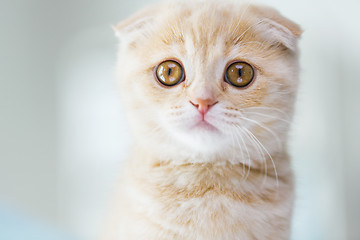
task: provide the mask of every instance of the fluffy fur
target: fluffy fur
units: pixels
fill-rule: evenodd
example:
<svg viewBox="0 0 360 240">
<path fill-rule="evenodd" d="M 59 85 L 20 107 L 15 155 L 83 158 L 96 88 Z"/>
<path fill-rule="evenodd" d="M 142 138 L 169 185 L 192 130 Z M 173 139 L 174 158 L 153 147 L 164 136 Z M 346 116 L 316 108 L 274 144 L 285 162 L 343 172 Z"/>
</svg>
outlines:
<svg viewBox="0 0 360 240">
<path fill-rule="evenodd" d="M 287 134 L 293 110 L 293 105 L 298 83 L 298 73 L 297 40 L 302 32 L 298 26 L 270 8 L 225 0 L 219 1 L 197 1 L 181 2 L 171 1 L 148 7 L 122 22 L 115 29 L 120 42 L 117 66 L 117 77 L 120 91 L 127 109 L 127 114 L 134 140 L 132 153 L 126 165 L 110 220 L 105 232 L 104 240 L 162 240 L 177 239 L 181 240 L 272 239 L 277 240 L 289 238 L 293 200 L 293 184 L 292 173 L 286 148 Z M 167 59 L 177 59 L 183 64 L 187 80 L 176 86 L 169 88 L 163 87 L 154 79 L 154 66 Z M 228 63 L 235 60 L 246 61 L 255 67 L 255 80 L 249 87 L 238 89 L 224 82 L 224 72 Z M 211 99 L 218 101 L 206 115 L 205 120 L 215 127 L 216 131 L 195 126 L 203 117 L 189 101 L 196 98 Z"/>
</svg>

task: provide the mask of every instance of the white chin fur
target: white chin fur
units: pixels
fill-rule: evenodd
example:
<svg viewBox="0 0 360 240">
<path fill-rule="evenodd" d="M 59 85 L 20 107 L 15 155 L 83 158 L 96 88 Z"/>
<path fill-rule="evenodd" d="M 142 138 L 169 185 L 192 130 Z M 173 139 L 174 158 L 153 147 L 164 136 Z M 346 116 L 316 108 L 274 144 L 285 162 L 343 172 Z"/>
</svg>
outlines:
<svg viewBox="0 0 360 240">
<path fill-rule="evenodd" d="M 169 137 L 167 141 L 161 141 L 160 145 L 162 145 L 162 154 L 165 158 L 169 158 L 173 161 L 180 163 L 189 162 L 194 163 L 215 161 L 218 156 L 224 155 L 228 148 L 230 143 L 227 136 L 223 134 L 220 130 L 208 129 L 205 127 L 191 127 L 182 125 L 184 126 L 166 126 L 164 130 L 166 131 Z"/>
<path fill-rule="evenodd" d="M 190 128 L 183 131 L 177 131 L 175 130 L 171 133 L 174 137 L 191 151 L 195 153 L 208 154 L 214 154 L 220 151 L 224 148 L 225 141 L 224 136 L 222 136 L 221 132 L 207 129 L 200 127 L 193 127 L 195 128 Z"/>
</svg>

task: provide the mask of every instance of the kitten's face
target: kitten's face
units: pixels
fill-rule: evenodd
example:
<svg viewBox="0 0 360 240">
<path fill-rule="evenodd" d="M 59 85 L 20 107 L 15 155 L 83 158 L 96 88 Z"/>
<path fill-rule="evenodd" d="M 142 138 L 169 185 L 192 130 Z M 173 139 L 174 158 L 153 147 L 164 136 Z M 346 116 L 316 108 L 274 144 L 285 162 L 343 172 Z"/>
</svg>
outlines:
<svg viewBox="0 0 360 240">
<path fill-rule="evenodd" d="M 206 2 L 205 7 L 202 3 L 176 5 L 172 4 L 164 4 L 141 13 L 119 26 L 119 34 L 121 45 L 117 69 L 122 94 L 128 107 L 129 118 L 136 141 L 157 152 L 165 158 L 184 158 L 190 161 L 203 161 L 225 156 L 231 162 L 241 161 L 245 162 L 250 158 L 262 159 L 266 154 L 281 150 L 288 126 L 287 122 L 292 113 L 292 108 L 297 82 L 296 38 L 299 33 L 298 27 L 274 12 L 267 9 L 224 3 Z M 270 18 L 275 17 L 276 21 Z"/>
</svg>

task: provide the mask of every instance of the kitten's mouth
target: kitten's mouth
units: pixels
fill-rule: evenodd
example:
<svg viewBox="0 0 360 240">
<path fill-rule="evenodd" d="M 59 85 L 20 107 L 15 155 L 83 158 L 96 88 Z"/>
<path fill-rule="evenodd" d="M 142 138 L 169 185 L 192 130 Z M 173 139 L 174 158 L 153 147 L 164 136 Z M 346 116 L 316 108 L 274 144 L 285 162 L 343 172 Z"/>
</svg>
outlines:
<svg viewBox="0 0 360 240">
<path fill-rule="evenodd" d="M 203 129 L 203 130 L 212 131 L 218 131 L 218 129 L 214 126 L 205 120 L 201 120 L 203 121 L 200 121 L 194 125 L 194 128 Z"/>
</svg>

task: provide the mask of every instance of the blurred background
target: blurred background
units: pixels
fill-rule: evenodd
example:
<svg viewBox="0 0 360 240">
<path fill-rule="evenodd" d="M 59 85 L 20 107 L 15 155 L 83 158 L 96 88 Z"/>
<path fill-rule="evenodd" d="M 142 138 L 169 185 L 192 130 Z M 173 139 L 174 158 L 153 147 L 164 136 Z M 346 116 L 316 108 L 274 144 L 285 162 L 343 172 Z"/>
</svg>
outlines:
<svg viewBox="0 0 360 240">
<path fill-rule="evenodd" d="M 0 0 L 0 207 L 0 240 L 58 239 L 94 239 L 98 231 L 111 191 L 122 161 L 126 157 L 129 138 L 113 76 L 117 41 L 110 27 L 151 1 L 139 0 L 61 0 Z M 300 43 L 302 72 L 295 119 L 290 136 L 290 150 L 296 175 L 297 193 L 293 223 L 292 240 L 360 240 L 360 173 L 359 128 L 360 116 L 360 54 L 359 1 L 309 0 L 296 1 L 278 0 L 258 1 L 272 6 L 302 26 L 304 33 Z"/>
</svg>

